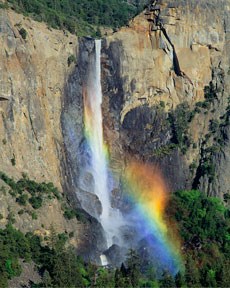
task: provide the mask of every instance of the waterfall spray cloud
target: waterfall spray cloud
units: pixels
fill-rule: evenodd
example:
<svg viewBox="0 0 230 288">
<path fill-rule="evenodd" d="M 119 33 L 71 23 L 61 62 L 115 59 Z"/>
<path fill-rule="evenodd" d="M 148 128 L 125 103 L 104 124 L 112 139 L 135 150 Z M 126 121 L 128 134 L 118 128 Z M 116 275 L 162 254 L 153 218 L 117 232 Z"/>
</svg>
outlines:
<svg viewBox="0 0 230 288">
<path fill-rule="evenodd" d="M 124 177 L 124 185 L 127 195 L 132 201 L 134 208 L 132 212 L 132 217 L 139 234 L 140 234 L 142 238 L 146 240 L 149 246 L 153 248 L 155 256 L 159 262 L 162 269 L 165 269 L 174 274 L 180 270 L 182 261 L 181 260 L 179 249 L 179 244 L 176 237 L 174 238 L 170 238 L 173 234 L 170 230 L 164 217 L 165 210 L 169 195 L 167 187 L 159 170 L 149 165 L 134 161 L 132 161 L 127 165 Z"/>
</svg>

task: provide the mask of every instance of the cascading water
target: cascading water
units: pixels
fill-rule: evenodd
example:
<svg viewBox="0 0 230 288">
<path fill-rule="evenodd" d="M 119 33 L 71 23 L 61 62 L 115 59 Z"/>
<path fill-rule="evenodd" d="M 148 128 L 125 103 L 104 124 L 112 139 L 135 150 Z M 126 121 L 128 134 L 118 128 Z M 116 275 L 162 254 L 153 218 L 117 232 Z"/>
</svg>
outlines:
<svg viewBox="0 0 230 288">
<path fill-rule="evenodd" d="M 101 47 L 101 40 L 95 40 L 95 53 L 91 56 L 86 86 L 83 92 L 84 100 L 84 116 L 85 132 L 90 152 L 90 168 L 94 181 L 94 191 L 101 203 L 102 211 L 99 219 L 105 232 L 107 243 L 107 248 L 116 243 L 120 227 L 122 223 L 122 217 L 119 211 L 111 207 L 109 186 L 108 179 L 108 173 L 106 155 L 106 148 L 103 139 L 103 126 L 101 105 L 102 105 L 101 71 L 101 63 L 100 59 Z M 104 266 L 106 263 L 106 256 L 101 254 L 101 261 Z"/>
<path fill-rule="evenodd" d="M 121 264 L 125 259 L 125 255 L 130 247 L 133 247 L 145 256 L 146 261 L 150 261 L 154 258 L 154 265 L 159 265 L 159 269 L 165 269 L 174 274 L 177 272 L 180 265 L 180 256 L 176 246 L 174 246 L 169 237 L 163 215 L 167 198 L 167 191 L 163 179 L 155 168 L 143 163 L 135 162 L 127 163 L 125 172 L 122 176 L 124 182 L 121 188 L 126 196 L 126 209 L 123 217 L 118 209 L 112 208 L 110 197 L 111 186 L 108 166 L 106 149 L 103 138 L 102 96 L 101 77 L 101 63 L 100 59 L 101 49 L 101 40 L 96 40 L 90 47 L 83 85 L 85 135 L 88 143 L 83 142 L 83 164 L 81 168 L 80 180 L 82 180 L 80 187 L 83 195 L 80 199 L 85 197 L 86 201 L 82 201 L 82 206 L 88 208 L 88 212 L 99 220 L 105 232 L 105 236 L 107 243 L 107 247 L 103 246 L 100 250 L 100 254 L 101 265 L 106 266 L 109 260 L 114 266 Z M 92 200 L 91 206 L 87 202 Z M 89 193 L 91 198 L 86 198 Z M 89 210 L 94 209 L 93 213 Z M 99 201 L 101 205 L 97 205 Z"/>
</svg>

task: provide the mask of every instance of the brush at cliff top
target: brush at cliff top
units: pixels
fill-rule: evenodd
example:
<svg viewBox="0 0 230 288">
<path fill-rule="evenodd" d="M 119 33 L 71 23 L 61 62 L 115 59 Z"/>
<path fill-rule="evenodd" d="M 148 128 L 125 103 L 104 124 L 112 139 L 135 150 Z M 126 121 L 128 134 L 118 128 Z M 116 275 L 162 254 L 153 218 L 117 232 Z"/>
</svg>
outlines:
<svg viewBox="0 0 230 288">
<path fill-rule="evenodd" d="M 124 188 L 128 198 L 131 200 L 133 207 L 130 218 L 135 223 L 135 227 L 138 232 L 143 243 L 146 243 L 148 253 L 152 252 L 154 258 L 161 270 L 166 270 L 174 274 L 183 268 L 180 253 L 180 246 L 176 231 L 171 230 L 164 217 L 164 213 L 168 198 L 168 191 L 161 174 L 158 169 L 146 164 L 134 161 L 133 161 L 126 166 L 126 171 L 124 177 Z"/>
</svg>

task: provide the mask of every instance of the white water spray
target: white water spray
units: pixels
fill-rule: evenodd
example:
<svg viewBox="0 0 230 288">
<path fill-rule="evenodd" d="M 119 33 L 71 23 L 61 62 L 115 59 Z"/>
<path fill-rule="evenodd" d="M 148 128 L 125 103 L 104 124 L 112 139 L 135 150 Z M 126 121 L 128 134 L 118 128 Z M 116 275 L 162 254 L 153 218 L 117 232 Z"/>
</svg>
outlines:
<svg viewBox="0 0 230 288">
<path fill-rule="evenodd" d="M 94 192 L 98 197 L 101 203 L 102 208 L 102 212 L 99 219 L 106 234 L 107 248 L 116 243 L 117 244 L 119 237 L 119 228 L 122 224 L 123 220 L 119 210 L 115 209 L 111 207 L 110 194 L 108 182 L 108 173 L 106 156 L 103 137 L 103 126 L 101 105 L 102 105 L 101 71 L 101 62 L 100 58 L 101 48 L 101 40 L 95 40 L 95 54 L 91 61 L 86 90 L 84 96 L 85 122 L 85 127 L 89 145 L 91 152 L 91 168 L 94 180 Z M 101 255 L 101 260 L 104 266 L 107 260 L 105 255 Z"/>
</svg>

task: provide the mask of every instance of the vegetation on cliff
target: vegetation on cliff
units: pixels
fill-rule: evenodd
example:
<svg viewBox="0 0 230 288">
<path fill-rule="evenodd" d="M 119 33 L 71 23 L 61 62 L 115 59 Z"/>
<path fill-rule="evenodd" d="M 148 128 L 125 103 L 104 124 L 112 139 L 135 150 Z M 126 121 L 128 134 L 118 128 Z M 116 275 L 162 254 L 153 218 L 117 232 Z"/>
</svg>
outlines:
<svg viewBox="0 0 230 288">
<path fill-rule="evenodd" d="M 194 190 L 192 191 L 181 191 L 177 192 L 173 195 L 169 204 L 167 214 L 170 219 L 173 218 L 177 223 L 182 241 L 182 250 L 185 266 L 185 272 L 181 271 L 174 277 L 166 271 L 161 275 L 157 275 L 153 264 L 147 265 L 143 262 L 142 257 L 132 250 L 128 253 L 126 262 L 118 269 L 106 268 L 98 267 L 89 263 L 85 263 L 82 259 L 77 256 L 73 248 L 66 244 L 67 236 L 64 234 L 58 234 L 52 229 L 49 237 L 45 240 L 38 236 L 31 233 L 24 234 L 17 230 L 10 224 L 0 231 L 0 287 L 7 287 L 7 281 L 21 274 L 20 258 L 24 261 L 34 261 L 42 278 L 40 285 L 34 283 L 32 287 L 129 287 L 227 287 L 230 280 L 229 266 L 230 248 L 230 211 L 223 205 L 219 199 L 206 196 L 198 191 Z"/>
<path fill-rule="evenodd" d="M 66 29 L 73 33 L 77 33 L 77 35 L 86 35 L 99 36 L 100 33 L 98 28 L 102 26 L 105 27 L 117 28 L 127 24 L 129 20 L 139 12 L 143 7 L 144 0 L 127 1 L 117 0 L 96 0 L 92 1 L 84 0 L 63 0 L 59 1 L 55 0 L 8 0 L 8 5 L 17 11 L 17 12 L 22 13 L 31 17 L 38 21 L 44 21 L 51 27 L 61 29 Z M 7 5 L 3 6 L 7 8 Z"/>
</svg>

